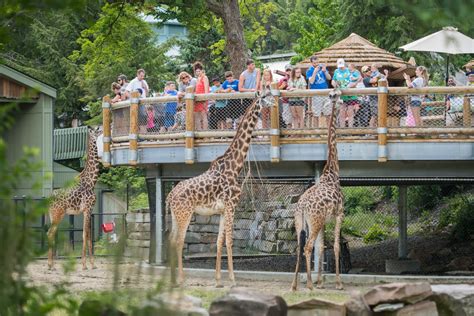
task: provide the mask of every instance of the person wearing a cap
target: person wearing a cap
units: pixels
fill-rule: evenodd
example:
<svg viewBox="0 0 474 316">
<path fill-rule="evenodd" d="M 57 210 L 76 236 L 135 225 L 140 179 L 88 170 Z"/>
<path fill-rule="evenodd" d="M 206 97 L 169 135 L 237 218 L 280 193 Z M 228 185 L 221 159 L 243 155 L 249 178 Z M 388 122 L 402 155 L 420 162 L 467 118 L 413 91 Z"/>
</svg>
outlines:
<svg viewBox="0 0 474 316">
<path fill-rule="evenodd" d="M 287 98 L 280 98 L 282 110 L 282 119 L 285 124 L 286 124 L 286 128 L 291 128 L 292 121 L 292 117 L 291 112 L 289 105 L 289 99 Z M 291 76 L 292 69 L 293 69 L 292 65 L 288 64 L 285 67 L 285 71 L 286 75 L 279 80 L 278 83 L 278 89 L 281 90 L 287 90 L 288 88 L 288 82 Z"/>
<path fill-rule="evenodd" d="M 309 89 L 329 89 L 328 82 L 332 78 L 326 68 L 326 65 L 322 63 L 318 63 L 318 59 L 317 56 L 310 56 L 311 67 L 306 71 L 306 77 L 308 80 L 309 85 Z M 312 98 L 312 127 L 315 128 L 322 127 L 326 127 L 327 123 L 331 110 L 331 104 L 329 98 L 325 96 L 316 96 Z"/>
<path fill-rule="evenodd" d="M 339 127 L 346 127 L 346 121 L 348 121 L 348 127 L 353 127 L 354 123 L 355 108 L 358 104 L 357 96 L 342 96 L 343 103 L 340 108 L 339 117 Z M 349 87 L 351 74 L 348 68 L 346 67 L 344 59 L 341 58 L 337 60 L 337 68 L 334 73 L 333 77 L 332 84 L 334 88 L 339 88 L 344 89 Z"/>
</svg>

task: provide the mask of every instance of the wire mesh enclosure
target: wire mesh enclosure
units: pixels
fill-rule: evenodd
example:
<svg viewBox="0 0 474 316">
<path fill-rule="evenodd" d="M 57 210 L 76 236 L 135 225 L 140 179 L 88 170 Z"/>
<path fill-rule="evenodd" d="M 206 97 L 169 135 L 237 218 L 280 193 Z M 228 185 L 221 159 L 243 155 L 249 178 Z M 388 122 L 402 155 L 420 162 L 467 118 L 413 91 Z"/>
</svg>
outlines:
<svg viewBox="0 0 474 316">
<path fill-rule="evenodd" d="M 238 269 L 249 269 L 292 272 L 294 268 L 297 245 L 293 214 L 299 197 L 312 183 L 307 180 L 292 181 L 278 180 L 251 180 L 244 184 L 240 202 L 235 211 L 233 242 L 233 252 L 238 258 L 247 258 Z M 346 272 L 350 271 L 380 273 L 385 273 L 385 260 L 398 258 L 399 218 L 399 188 L 395 186 L 343 186 L 345 218 L 342 227 L 342 270 Z M 445 219 L 450 210 L 448 205 L 453 198 L 453 193 L 461 190 L 452 186 L 424 186 L 408 186 L 408 220 L 407 225 L 409 256 L 420 259 L 422 264 L 422 273 L 438 273 L 444 269 L 454 257 L 434 259 L 425 253 L 441 251 L 448 247 L 450 226 Z M 187 232 L 183 254 L 192 262 L 189 266 L 213 268 L 219 224 L 219 217 L 194 215 Z M 333 243 L 334 239 L 334 221 L 329 221 L 325 227 L 325 253 L 324 270 L 334 271 Z M 442 267 L 434 268 L 430 262 L 435 260 L 443 261 Z M 462 244 L 458 249 L 460 255 L 469 253 Z M 171 226 L 169 213 L 167 215 L 167 228 Z M 209 257 L 208 261 L 201 260 Z"/>
</svg>

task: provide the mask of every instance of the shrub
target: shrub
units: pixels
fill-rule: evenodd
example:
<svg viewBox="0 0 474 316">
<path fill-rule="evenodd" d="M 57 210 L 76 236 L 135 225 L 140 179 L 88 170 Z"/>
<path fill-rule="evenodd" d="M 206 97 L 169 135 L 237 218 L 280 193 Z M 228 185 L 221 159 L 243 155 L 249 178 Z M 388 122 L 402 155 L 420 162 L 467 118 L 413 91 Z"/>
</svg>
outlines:
<svg viewBox="0 0 474 316">
<path fill-rule="evenodd" d="M 379 191 L 371 187 L 347 187 L 342 189 L 344 197 L 344 202 L 345 214 L 349 215 L 358 213 L 363 212 L 368 212 L 380 201 L 382 197 Z"/>
<path fill-rule="evenodd" d="M 441 210 L 439 225 L 439 228 L 443 228 L 452 225 L 452 237 L 457 240 L 465 240 L 474 234 L 474 198 L 471 196 L 456 196 L 448 201 L 446 207 Z"/>
<path fill-rule="evenodd" d="M 365 234 L 363 238 L 365 243 L 370 243 L 382 241 L 386 239 L 388 239 L 387 238 L 389 234 L 384 230 L 382 228 L 379 224 L 373 224 L 369 229 L 367 233 Z"/>
<path fill-rule="evenodd" d="M 432 209 L 439 203 L 442 196 L 441 193 L 441 187 L 437 185 L 430 185 L 432 186 L 425 185 L 420 186 L 410 186 L 408 189 L 408 195 L 407 199 L 409 211 L 415 212 L 416 215 L 420 214 L 422 210 Z"/>
</svg>

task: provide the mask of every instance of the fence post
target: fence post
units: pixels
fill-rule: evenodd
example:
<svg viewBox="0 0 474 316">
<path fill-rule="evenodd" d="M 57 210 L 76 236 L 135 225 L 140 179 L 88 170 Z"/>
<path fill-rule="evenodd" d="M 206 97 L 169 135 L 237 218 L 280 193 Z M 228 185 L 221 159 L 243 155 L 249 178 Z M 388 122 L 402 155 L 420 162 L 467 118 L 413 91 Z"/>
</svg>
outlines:
<svg viewBox="0 0 474 316">
<path fill-rule="evenodd" d="M 386 79 L 382 79 L 378 81 L 378 87 L 377 91 L 378 99 L 378 123 L 377 127 L 378 139 L 378 162 L 387 162 L 387 122 L 388 100 L 388 84 Z"/>
<path fill-rule="evenodd" d="M 463 126 L 466 127 L 471 127 L 472 122 L 471 121 L 471 112 L 470 101 L 469 97 L 465 96 L 464 98 L 463 107 Z"/>
<path fill-rule="evenodd" d="M 270 112 L 271 110 L 270 117 L 271 120 L 270 125 L 271 125 L 270 132 L 270 137 L 271 145 L 270 150 L 271 162 L 275 163 L 280 161 L 280 133 L 279 110 L 279 101 L 280 91 L 278 90 L 277 83 L 271 83 L 271 93 L 274 98 L 273 106 L 270 107 Z"/>
<path fill-rule="evenodd" d="M 103 98 L 102 106 L 103 120 L 103 151 L 102 162 L 104 167 L 110 167 L 111 159 L 110 147 L 111 141 L 111 109 L 110 98 L 108 95 Z"/>
<path fill-rule="evenodd" d="M 186 92 L 184 97 L 186 105 L 186 120 L 185 143 L 185 164 L 194 164 L 194 132 L 195 128 L 194 123 L 194 87 L 191 86 L 186 88 Z"/>
<path fill-rule="evenodd" d="M 407 199 L 407 185 L 399 185 L 399 198 L 398 202 L 399 214 L 399 234 L 398 251 L 398 255 L 399 259 L 406 259 L 407 257 Z"/>
<path fill-rule="evenodd" d="M 137 165 L 138 153 L 137 148 L 138 150 L 138 114 L 139 98 L 140 94 L 137 90 L 131 93 L 130 106 L 130 122 L 129 145 L 129 164 L 133 166 Z"/>
</svg>

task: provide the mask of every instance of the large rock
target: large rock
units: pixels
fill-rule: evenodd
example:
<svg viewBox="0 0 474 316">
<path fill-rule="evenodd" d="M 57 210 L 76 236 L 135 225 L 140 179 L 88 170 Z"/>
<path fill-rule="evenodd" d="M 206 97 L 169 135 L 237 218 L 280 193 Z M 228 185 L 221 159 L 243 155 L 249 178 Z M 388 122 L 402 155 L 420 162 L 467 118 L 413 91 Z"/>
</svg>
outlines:
<svg viewBox="0 0 474 316">
<path fill-rule="evenodd" d="M 433 294 L 428 298 L 436 303 L 440 315 L 452 315 L 461 316 L 474 315 L 474 285 L 462 284 L 456 285 L 432 285 Z"/>
<path fill-rule="evenodd" d="M 371 316 L 372 314 L 371 310 L 361 293 L 355 292 L 357 293 L 351 293 L 351 299 L 345 302 L 346 312 L 347 312 L 347 316 Z"/>
<path fill-rule="evenodd" d="M 407 305 L 402 308 L 395 311 L 385 312 L 382 314 L 377 313 L 377 315 L 392 316 L 439 316 L 438 311 L 435 303 L 430 301 L 422 301 L 414 304 Z"/>
<path fill-rule="evenodd" d="M 247 288 L 234 288 L 225 296 L 217 299 L 212 302 L 210 307 L 209 314 L 212 316 L 219 316 L 223 315 L 230 316 L 286 316 L 288 308 L 286 302 L 279 296 L 265 294 L 253 291 Z"/>
<path fill-rule="evenodd" d="M 201 234 L 195 232 L 191 232 L 189 230 L 186 234 L 185 239 L 185 243 L 200 243 L 201 241 Z"/>
<path fill-rule="evenodd" d="M 463 257 L 458 257 L 453 259 L 447 266 L 447 268 L 451 271 L 468 271 L 474 260 L 470 257 L 465 256 Z"/>
<path fill-rule="evenodd" d="M 271 253 L 276 251 L 276 245 L 275 243 L 263 240 L 256 240 L 254 243 L 254 247 L 265 253 Z"/>
<path fill-rule="evenodd" d="M 127 213 L 126 218 L 127 223 L 149 223 L 150 221 L 150 214 L 148 213 Z"/>
<path fill-rule="evenodd" d="M 104 303 L 98 300 L 86 300 L 81 303 L 79 308 L 78 315 L 81 316 L 102 315 L 103 316 L 119 316 L 126 315 L 125 313 L 117 309 L 113 306 L 108 303 Z"/>
<path fill-rule="evenodd" d="M 377 286 L 368 291 L 364 296 L 364 298 L 368 305 L 373 306 L 377 305 L 381 303 L 392 303 L 399 302 L 414 303 L 422 300 L 432 294 L 430 283 L 424 282 L 418 283 L 394 283 Z"/>
<path fill-rule="evenodd" d="M 308 300 L 297 303 L 289 306 L 288 309 L 288 316 L 346 316 L 346 308 L 344 304 L 336 303 L 321 299 L 313 298 Z"/>
</svg>

